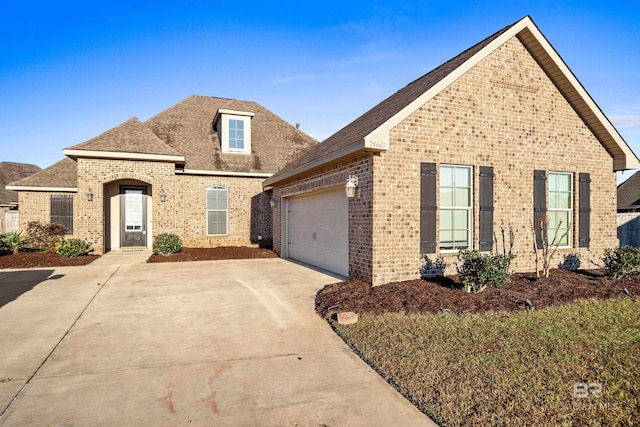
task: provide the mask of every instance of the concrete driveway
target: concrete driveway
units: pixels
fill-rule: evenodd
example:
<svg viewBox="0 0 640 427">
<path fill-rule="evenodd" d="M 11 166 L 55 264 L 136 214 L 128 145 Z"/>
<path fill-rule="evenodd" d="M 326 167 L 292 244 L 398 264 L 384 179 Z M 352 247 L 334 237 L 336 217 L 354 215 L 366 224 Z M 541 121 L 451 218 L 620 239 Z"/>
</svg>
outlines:
<svg viewBox="0 0 640 427">
<path fill-rule="evenodd" d="M 347 348 L 312 308 L 315 291 L 337 279 L 282 259 L 267 259 L 156 264 L 145 264 L 130 254 L 126 256 L 104 257 L 89 266 L 31 270 L 0 270 L 0 426 L 160 425 L 295 426 L 434 425 Z"/>
</svg>

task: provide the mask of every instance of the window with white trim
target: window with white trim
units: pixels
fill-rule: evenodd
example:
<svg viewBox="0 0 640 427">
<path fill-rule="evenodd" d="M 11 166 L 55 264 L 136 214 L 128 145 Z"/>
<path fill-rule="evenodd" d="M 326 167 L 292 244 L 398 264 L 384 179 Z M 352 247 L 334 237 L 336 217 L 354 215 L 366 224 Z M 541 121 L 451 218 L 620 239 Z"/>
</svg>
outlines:
<svg viewBox="0 0 640 427">
<path fill-rule="evenodd" d="M 571 227 L 573 214 L 572 209 L 572 177 L 571 173 L 549 172 L 548 179 L 548 208 L 547 212 L 548 218 L 548 241 L 550 245 L 561 247 L 570 247 L 572 239 Z"/>
<path fill-rule="evenodd" d="M 233 150 L 244 150 L 245 143 L 244 132 L 244 121 L 236 119 L 229 119 L 228 123 L 229 123 L 228 135 L 229 141 L 229 148 Z"/>
<path fill-rule="evenodd" d="M 439 213 L 439 248 L 443 251 L 467 249 L 471 249 L 472 233 L 472 168 L 468 166 L 448 165 L 441 165 L 439 179 L 440 200 Z"/>
<path fill-rule="evenodd" d="M 207 230 L 207 235 L 228 235 L 228 192 L 227 188 L 219 186 L 211 186 L 206 189 Z"/>
<path fill-rule="evenodd" d="M 223 109 L 219 109 L 214 118 L 214 126 L 217 131 L 223 153 L 240 154 L 251 154 L 251 124 L 254 113 L 242 111 Z"/>
</svg>

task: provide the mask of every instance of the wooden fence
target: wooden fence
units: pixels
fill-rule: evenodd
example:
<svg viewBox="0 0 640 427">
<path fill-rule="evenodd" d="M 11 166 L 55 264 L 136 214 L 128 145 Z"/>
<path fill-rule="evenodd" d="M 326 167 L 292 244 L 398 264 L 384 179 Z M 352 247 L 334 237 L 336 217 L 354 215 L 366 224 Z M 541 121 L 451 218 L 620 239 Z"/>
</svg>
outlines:
<svg viewBox="0 0 640 427">
<path fill-rule="evenodd" d="M 19 212 L 16 210 L 0 210 L 0 234 L 4 234 L 9 232 L 18 231 L 19 225 Z"/>
</svg>

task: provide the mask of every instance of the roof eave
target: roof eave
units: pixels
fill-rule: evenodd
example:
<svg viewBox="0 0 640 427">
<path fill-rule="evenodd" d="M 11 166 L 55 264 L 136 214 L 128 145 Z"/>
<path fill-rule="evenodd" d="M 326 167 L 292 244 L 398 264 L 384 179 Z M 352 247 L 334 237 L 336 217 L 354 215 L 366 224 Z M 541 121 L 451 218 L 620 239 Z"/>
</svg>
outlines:
<svg viewBox="0 0 640 427">
<path fill-rule="evenodd" d="M 79 157 L 92 158 L 114 159 L 133 160 L 138 160 L 161 161 L 170 162 L 185 163 L 186 159 L 185 156 L 179 155 L 167 155 L 159 154 L 137 153 L 117 152 L 109 151 L 81 150 L 73 149 L 64 149 L 63 154 L 74 159 Z"/>
<path fill-rule="evenodd" d="M 272 189 L 276 184 L 321 167 L 329 163 L 338 161 L 344 158 L 352 156 L 360 151 L 378 152 L 383 150 L 372 145 L 371 142 L 367 142 L 366 140 L 362 140 L 337 151 L 326 155 L 312 161 L 304 164 L 290 171 L 281 174 L 279 173 L 266 180 L 263 184 L 264 189 Z"/>
<path fill-rule="evenodd" d="M 214 116 L 213 123 L 217 123 L 221 116 L 224 115 L 245 116 L 253 118 L 256 114 L 254 112 L 244 111 L 231 109 L 219 108 L 216 112 Z"/>
<path fill-rule="evenodd" d="M 47 187 L 31 186 L 13 185 L 9 185 L 4 187 L 8 190 L 21 191 L 30 191 L 51 192 L 76 192 L 79 190 L 74 187 Z"/>
<path fill-rule="evenodd" d="M 227 171 L 211 170 L 203 170 L 189 169 L 185 168 L 184 170 L 176 170 L 176 175 L 194 175 L 217 176 L 242 177 L 247 178 L 268 178 L 272 176 L 272 173 L 250 172 Z"/>
</svg>

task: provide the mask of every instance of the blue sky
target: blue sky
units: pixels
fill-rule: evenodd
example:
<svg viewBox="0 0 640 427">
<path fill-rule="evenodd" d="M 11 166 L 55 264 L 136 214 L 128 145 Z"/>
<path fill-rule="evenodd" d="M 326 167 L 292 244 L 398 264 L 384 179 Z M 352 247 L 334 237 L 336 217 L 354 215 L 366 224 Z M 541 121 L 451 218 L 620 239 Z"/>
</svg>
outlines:
<svg viewBox="0 0 640 427">
<path fill-rule="evenodd" d="M 635 152 L 640 155 L 640 2 L 614 1 L 447 1 L 323 2 L 239 2 L 226 6 L 221 2 L 199 1 L 168 2 L 164 1 L 88 1 L 24 2 L 5 2 L 0 8 L 0 160 L 33 163 L 45 167 L 63 158 L 61 149 L 87 140 L 134 116 L 145 120 L 192 94 L 226 97 L 258 102 L 291 123 L 301 123 L 301 129 L 321 141 L 400 88 L 493 33 L 529 14 Z"/>
</svg>

